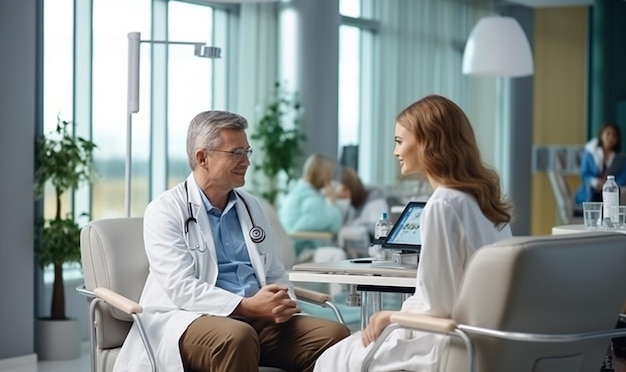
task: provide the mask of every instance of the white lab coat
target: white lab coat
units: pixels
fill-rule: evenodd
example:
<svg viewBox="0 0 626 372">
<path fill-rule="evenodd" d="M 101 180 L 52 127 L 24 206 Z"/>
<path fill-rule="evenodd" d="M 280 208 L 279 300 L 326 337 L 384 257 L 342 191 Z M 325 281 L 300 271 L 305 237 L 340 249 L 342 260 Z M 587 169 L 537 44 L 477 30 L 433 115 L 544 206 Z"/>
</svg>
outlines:
<svg viewBox="0 0 626 372">
<path fill-rule="evenodd" d="M 184 371 L 178 345 L 179 339 L 190 323 L 203 314 L 222 316 L 230 315 L 243 298 L 215 286 L 218 270 L 215 246 L 207 214 L 204 208 L 199 188 L 192 174 L 187 179 L 187 193 L 183 183 L 165 192 L 149 204 L 144 214 L 144 239 L 150 270 L 139 302 L 144 309 L 141 319 L 146 329 L 154 351 L 158 368 L 163 371 Z M 236 208 L 249 255 L 260 286 L 277 282 L 290 288 L 290 295 L 295 299 L 293 288 L 288 280 L 282 263 L 279 257 L 267 217 L 259 200 L 247 192 L 237 190 Z M 136 325 L 133 326 L 125 341 L 115 364 L 115 371 L 149 371 L 150 365 Z M 252 227 L 251 218 L 242 200 L 242 195 L 247 204 L 255 224 L 266 231 L 265 241 L 256 244 L 251 241 L 248 233 Z M 184 231 L 185 222 L 189 216 L 189 204 L 197 223 L 189 223 L 188 239 Z M 197 245 L 201 249 L 189 250 Z"/>
<path fill-rule="evenodd" d="M 402 307 L 403 312 L 427 314 L 443 317 L 450 317 L 466 266 L 473 253 L 482 246 L 511 237 L 511 231 L 509 225 L 500 230 L 483 215 L 473 197 L 463 192 L 439 186 L 428 201 L 421 218 L 421 237 L 423 242 L 417 274 L 415 294 L 405 301 Z M 435 372 L 440 370 L 440 363 L 447 352 L 448 342 L 447 336 L 424 332 L 395 330 L 376 354 L 370 370 L 372 372 L 405 370 L 423 372 Z M 314 371 L 321 372 L 333 370 L 340 371 L 360 371 L 363 359 L 371 347 L 363 348 L 361 344 L 361 332 L 357 332 L 326 350 L 317 361 Z"/>
</svg>

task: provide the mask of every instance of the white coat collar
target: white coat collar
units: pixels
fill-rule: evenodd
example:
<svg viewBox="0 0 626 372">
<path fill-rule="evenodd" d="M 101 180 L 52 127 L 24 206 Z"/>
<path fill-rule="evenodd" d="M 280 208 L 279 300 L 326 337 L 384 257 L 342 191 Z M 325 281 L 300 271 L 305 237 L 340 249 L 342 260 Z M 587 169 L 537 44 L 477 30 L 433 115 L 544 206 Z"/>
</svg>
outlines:
<svg viewBox="0 0 626 372">
<path fill-rule="evenodd" d="M 248 194 L 240 190 L 236 190 L 235 193 L 237 200 L 235 207 L 236 209 L 243 236 L 251 261 L 256 273 L 260 285 L 265 285 L 266 279 L 262 260 L 259 255 L 259 250 L 256 243 L 251 240 L 250 231 L 253 226 L 252 219 L 256 223 L 261 220 L 266 221 L 262 216 L 262 212 L 257 202 Z M 187 190 L 190 205 L 193 215 L 197 220 L 198 225 L 211 246 L 213 237 L 208 217 L 206 211 L 204 211 L 201 191 L 192 173 L 187 177 Z M 267 234 L 269 226 L 261 226 Z M 215 255 L 215 249 L 210 249 L 212 255 Z M 246 205 L 242 199 L 245 198 Z"/>
</svg>

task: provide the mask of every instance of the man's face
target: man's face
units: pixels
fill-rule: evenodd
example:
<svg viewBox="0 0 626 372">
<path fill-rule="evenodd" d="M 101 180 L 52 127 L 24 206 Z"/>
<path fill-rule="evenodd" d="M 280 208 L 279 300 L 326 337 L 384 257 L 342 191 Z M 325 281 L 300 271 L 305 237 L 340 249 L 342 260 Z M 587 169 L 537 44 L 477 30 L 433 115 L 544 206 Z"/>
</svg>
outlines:
<svg viewBox="0 0 626 372">
<path fill-rule="evenodd" d="M 208 160 L 207 171 L 207 177 L 211 185 L 218 187 L 224 190 L 229 191 L 234 188 L 240 187 L 245 184 L 245 175 L 247 170 L 250 165 L 250 161 L 246 153 L 249 149 L 249 145 L 245 131 L 241 130 L 227 129 L 223 129 L 220 134 L 223 143 L 218 148 L 207 151 Z"/>
</svg>

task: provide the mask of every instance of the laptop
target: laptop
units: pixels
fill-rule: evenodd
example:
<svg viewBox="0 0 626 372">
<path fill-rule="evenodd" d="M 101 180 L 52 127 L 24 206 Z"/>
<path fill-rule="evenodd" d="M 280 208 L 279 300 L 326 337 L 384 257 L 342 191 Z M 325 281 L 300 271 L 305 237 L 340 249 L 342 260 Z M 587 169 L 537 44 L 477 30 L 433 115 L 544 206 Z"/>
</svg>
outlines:
<svg viewBox="0 0 626 372">
<path fill-rule="evenodd" d="M 378 267 L 404 269 L 415 269 L 417 266 L 417 257 L 414 255 L 419 255 L 421 248 L 421 235 L 420 231 L 421 223 L 421 215 L 426 205 L 426 201 L 411 201 L 406 206 L 382 244 L 382 248 L 396 250 L 400 252 L 400 256 L 396 255 L 396 261 L 380 261 L 371 263 L 373 267 Z M 402 254 L 413 254 L 412 259 L 406 261 L 400 258 Z"/>
</svg>

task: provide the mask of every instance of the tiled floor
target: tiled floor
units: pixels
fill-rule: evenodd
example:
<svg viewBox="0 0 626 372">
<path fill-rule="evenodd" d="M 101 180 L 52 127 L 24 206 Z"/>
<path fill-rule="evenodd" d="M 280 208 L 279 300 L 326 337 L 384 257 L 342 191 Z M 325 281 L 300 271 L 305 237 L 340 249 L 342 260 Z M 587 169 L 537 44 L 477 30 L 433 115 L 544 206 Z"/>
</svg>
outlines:
<svg viewBox="0 0 626 372">
<path fill-rule="evenodd" d="M 88 341 L 82 344 L 82 351 L 81 356 L 79 359 L 64 361 L 41 361 L 36 365 L 33 366 L 19 367 L 1 370 L 1 372 L 90 372 L 89 347 Z"/>
<path fill-rule="evenodd" d="M 88 352 L 88 343 L 83 343 L 83 352 L 81 358 L 79 359 L 67 361 L 46 361 L 40 362 L 35 366 L 14 368 L 2 370 L 1 372 L 85 372 L 90 371 L 90 364 Z M 614 359 L 613 362 L 614 372 L 626 372 L 626 360 L 620 359 Z M 600 365 L 597 370 L 600 371 Z"/>
</svg>

